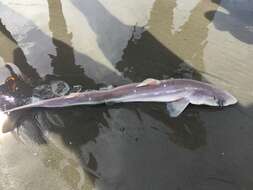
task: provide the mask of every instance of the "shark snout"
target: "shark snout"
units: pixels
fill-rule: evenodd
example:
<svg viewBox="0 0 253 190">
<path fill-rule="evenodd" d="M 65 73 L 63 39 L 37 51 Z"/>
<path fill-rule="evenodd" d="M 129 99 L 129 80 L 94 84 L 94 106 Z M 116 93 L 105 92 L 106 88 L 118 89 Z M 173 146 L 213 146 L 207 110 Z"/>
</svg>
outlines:
<svg viewBox="0 0 253 190">
<path fill-rule="evenodd" d="M 220 90 L 217 92 L 216 90 L 213 96 L 216 101 L 216 106 L 222 107 L 232 105 L 237 103 L 237 99 L 232 95 L 229 92 Z"/>
<path fill-rule="evenodd" d="M 227 106 L 232 105 L 237 103 L 238 101 L 234 96 L 229 93 L 226 93 L 227 96 L 226 97 L 224 102 L 224 106 Z"/>
</svg>

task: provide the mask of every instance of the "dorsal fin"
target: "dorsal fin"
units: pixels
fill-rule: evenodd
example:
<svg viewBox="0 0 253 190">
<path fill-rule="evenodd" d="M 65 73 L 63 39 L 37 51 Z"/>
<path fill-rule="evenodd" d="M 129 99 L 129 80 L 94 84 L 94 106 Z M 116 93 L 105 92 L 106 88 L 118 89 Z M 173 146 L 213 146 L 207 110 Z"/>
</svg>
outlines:
<svg viewBox="0 0 253 190">
<path fill-rule="evenodd" d="M 82 93 L 79 92 L 75 92 L 71 93 L 69 95 L 65 96 L 64 95 L 64 99 L 66 99 L 76 97 Z"/>
<path fill-rule="evenodd" d="M 155 79 L 150 78 L 146 79 L 136 86 L 137 87 L 141 87 L 149 85 L 157 85 L 161 83 L 160 81 L 156 79 Z"/>
</svg>

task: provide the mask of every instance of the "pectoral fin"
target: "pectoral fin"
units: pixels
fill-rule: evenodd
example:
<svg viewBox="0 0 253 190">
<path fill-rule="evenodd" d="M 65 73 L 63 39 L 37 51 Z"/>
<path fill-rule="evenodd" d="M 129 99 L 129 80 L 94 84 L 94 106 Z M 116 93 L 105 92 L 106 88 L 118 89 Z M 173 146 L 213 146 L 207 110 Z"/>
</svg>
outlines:
<svg viewBox="0 0 253 190">
<path fill-rule="evenodd" d="M 185 98 L 175 101 L 166 103 L 167 109 L 169 113 L 170 117 L 176 117 L 181 114 L 190 102 L 186 99 Z"/>
</svg>

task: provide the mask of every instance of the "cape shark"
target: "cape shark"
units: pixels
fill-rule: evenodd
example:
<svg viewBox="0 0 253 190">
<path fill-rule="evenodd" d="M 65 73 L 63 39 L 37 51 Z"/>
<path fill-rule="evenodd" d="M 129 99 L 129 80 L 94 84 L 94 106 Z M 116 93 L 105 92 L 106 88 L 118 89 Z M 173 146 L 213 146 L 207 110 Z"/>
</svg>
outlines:
<svg viewBox="0 0 253 190">
<path fill-rule="evenodd" d="M 30 104 L 14 108 L 15 109 L 6 110 L 5 113 L 26 109 L 38 107 L 49 108 L 56 108 L 83 105 L 111 104 L 115 103 L 138 102 L 165 102 L 169 113 L 170 117 L 177 117 L 189 104 L 200 105 L 204 105 L 222 107 L 234 104 L 237 102 L 236 98 L 226 91 L 219 89 L 207 83 L 200 82 L 195 80 L 185 79 L 173 79 L 165 80 L 147 79 L 140 83 L 133 83 L 109 89 L 87 91 L 78 93 L 73 93 L 68 95 L 45 100 Z"/>
</svg>

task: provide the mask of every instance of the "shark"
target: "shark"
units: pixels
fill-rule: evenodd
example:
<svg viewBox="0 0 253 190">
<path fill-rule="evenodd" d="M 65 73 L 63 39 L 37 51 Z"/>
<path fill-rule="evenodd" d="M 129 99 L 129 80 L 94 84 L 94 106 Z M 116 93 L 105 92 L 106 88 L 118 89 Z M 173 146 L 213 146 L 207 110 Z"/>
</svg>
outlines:
<svg viewBox="0 0 253 190">
<path fill-rule="evenodd" d="M 110 104 L 133 102 L 165 102 L 170 117 L 177 117 L 182 113 L 189 104 L 222 107 L 232 105 L 237 103 L 237 99 L 227 91 L 218 88 L 211 84 L 189 79 L 176 79 L 160 80 L 149 78 L 139 83 L 133 83 L 106 89 L 85 91 L 83 92 L 72 93 L 68 95 L 39 101 L 35 103 L 28 104 L 4 111 L 6 113 L 10 113 L 16 111 L 33 108 L 58 108 L 74 106 L 85 105 Z"/>
<path fill-rule="evenodd" d="M 189 79 L 176 79 L 160 80 L 150 78 L 138 83 L 132 83 L 120 86 L 103 89 L 72 93 L 67 95 L 48 99 L 13 108 L 5 111 L 2 113 L 9 116 L 2 126 L 2 132 L 5 133 L 9 132 L 15 129 L 19 119 L 22 117 L 22 110 L 37 108 L 61 108 L 73 106 L 79 106 L 83 105 L 90 106 L 101 104 L 110 105 L 117 103 L 140 102 L 162 102 L 166 103 L 166 107 L 170 117 L 174 118 L 179 116 L 186 108 L 189 104 L 198 105 L 204 105 L 218 107 L 223 107 L 232 105 L 237 103 L 237 99 L 227 91 L 218 88 L 211 84 Z"/>
</svg>

